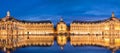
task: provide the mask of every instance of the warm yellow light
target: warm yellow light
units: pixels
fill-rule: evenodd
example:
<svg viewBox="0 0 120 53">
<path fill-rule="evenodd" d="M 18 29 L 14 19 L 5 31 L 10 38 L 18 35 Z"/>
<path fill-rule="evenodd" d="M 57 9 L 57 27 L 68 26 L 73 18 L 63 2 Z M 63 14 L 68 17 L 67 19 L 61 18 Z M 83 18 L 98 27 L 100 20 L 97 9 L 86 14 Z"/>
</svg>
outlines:
<svg viewBox="0 0 120 53">
<path fill-rule="evenodd" d="M 65 36 L 58 36 L 57 39 L 58 44 L 62 46 L 64 46 L 66 44 L 67 40 Z"/>
<path fill-rule="evenodd" d="M 109 30 L 109 27 L 107 26 L 105 26 L 105 30 Z"/>
<path fill-rule="evenodd" d="M 115 30 L 120 30 L 120 27 L 118 25 L 117 27 L 116 25 Z"/>
<path fill-rule="evenodd" d="M 109 39 L 107 38 L 104 39 L 105 42 L 109 42 Z"/>
<path fill-rule="evenodd" d="M 115 39 L 115 43 L 120 43 L 120 39 Z"/>
</svg>

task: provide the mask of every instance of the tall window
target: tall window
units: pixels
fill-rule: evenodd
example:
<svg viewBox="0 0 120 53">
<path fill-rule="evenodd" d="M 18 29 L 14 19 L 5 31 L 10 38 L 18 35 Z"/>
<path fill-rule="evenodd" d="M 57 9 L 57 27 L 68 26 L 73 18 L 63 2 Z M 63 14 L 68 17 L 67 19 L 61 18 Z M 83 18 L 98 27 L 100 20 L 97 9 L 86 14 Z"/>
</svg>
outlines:
<svg viewBox="0 0 120 53">
<path fill-rule="evenodd" d="M 5 26 L 1 26 L 1 29 L 4 30 L 5 30 Z"/>
</svg>

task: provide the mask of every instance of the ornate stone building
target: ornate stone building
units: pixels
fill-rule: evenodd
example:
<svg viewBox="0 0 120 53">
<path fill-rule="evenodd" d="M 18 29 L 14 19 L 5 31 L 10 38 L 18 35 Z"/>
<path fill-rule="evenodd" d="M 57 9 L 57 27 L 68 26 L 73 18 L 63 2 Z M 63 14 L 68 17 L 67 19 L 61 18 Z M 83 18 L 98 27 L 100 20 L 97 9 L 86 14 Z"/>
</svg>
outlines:
<svg viewBox="0 0 120 53">
<path fill-rule="evenodd" d="M 58 21 L 56 28 L 57 26 L 57 34 L 63 33 L 67 33 L 68 31 L 66 23 L 64 22 L 62 18 L 61 18 L 59 23 Z"/>
<path fill-rule="evenodd" d="M 4 18 L 0 19 L 0 47 L 4 47 L 8 48 L 19 47 L 25 45 L 46 45 L 50 46 L 48 45 L 53 45 L 54 41 L 54 36 L 50 34 L 54 34 L 54 26 L 52 22 L 48 20 L 38 21 L 32 21 L 18 20 L 11 16 L 10 17 L 10 12 L 8 11 L 6 16 Z"/>
<path fill-rule="evenodd" d="M 70 33 L 75 34 L 112 34 L 110 33 L 115 34 L 119 34 L 120 30 L 120 20 L 114 16 L 114 13 L 112 13 L 112 17 L 109 18 L 104 20 L 96 21 L 76 21 L 78 20 L 73 21 L 70 25 Z M 110 32 L 113 31 L 115 32 Z"/>
<path fill-rule="evenodd" d="M 120 20 L 119 19 L 115 17 L 114 13 L 112 13 L 112 17 L 109 18 L 104 20 L 96 21 L 81 21 L 77 20 L 73 21 L 70 25 L 70 34 L 73 34 L 70 36 L 71 44 L 74 45 L 78 45 L 85 44 L 92 45 L 96 45 L 111 46 L 112 48 L 112 45 L 116 46 L 120 46 L 119 42 L 120 44 Z"/>
<path fill-rule="evenodd" d="M 7 34 L 7 31 L 5 30 L 8 30 L 7 27 L 12 27 L 13 33 L 14 34 L 53 34 L 54 32 L 54 26 L 52 22 L 48 20 L 38 21 L 30 21 L 18 20 L 10 16 L 10 12 L 8 10 L 7 15 L 7 16 L 1 19 L 0 20 L 0 31 L 1 33 L 0 34 Z"/>
<path fill-rule="evenodd" d="M 104 20 L 94 21 L 86 21 L 74 20 L 70 25 L 70 27 L 67 26 L 65 22 L 64 22 L 62 18 L 61 17 L 60 22 L 57 23 L 56 29 L 56 31 L 52 22 L 48 20 L 40 21 L 32 21 L 18 20 L 10 16 L 10 12 L 8 11 L 6 16 L 4 18 L 0 19 L 0 47 L 10 48 L 23 46 L 24 45 L 44 45 L 44 46 L 48 45 L 52 45 L 54 44 L 54 40 L 57 40 L 58 45 L 62 46 L 61 47 L 62 50 L 64 46 L 67 42 L 69 38 L 70 42 L 70 44 L 75 46 L 80 45 L 96 45 L 112 48 L 120 48 L 120 21 L 119 19 L 115 17 L 114 13 L 111 14 L 113 15 L 109 18 Z M 70 29 L 70 30 L 67 29 L 71 28 Z M 59 36 L 56 36 L 57 34 Z M 56 35 L 54 35 L 55 33 Z"/>
</svg>

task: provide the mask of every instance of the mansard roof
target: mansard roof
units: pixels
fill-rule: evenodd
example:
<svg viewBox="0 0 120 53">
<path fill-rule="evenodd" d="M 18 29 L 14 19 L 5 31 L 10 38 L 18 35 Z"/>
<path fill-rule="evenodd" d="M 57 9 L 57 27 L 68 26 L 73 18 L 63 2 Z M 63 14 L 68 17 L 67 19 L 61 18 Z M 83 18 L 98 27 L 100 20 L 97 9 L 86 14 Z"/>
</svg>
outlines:
<svg viewBox="0 0 120 53">
<path fill-rule="evenodd" d="M 85 21 L 75 20 L 71 23 L 100 23 L 105 21 L 107 20 L 103 20 L 95 21 Z"/>
<path fill-rule="evenodd" d="M 11 16 L 7 16 L 1 19 L 0 20 L 1 22 L 2 20 L 9 21 L 14 21 L 26 23 L 53 23 L 49 20 L 46 20 L 34 21 L 22 20 L 15 19 L 15 18 Z"/>
<path fill-rule="evenodd" d="M 7 13 L 5 17 L 1 19 L 0 20 L 1 21 L 13 21 L 26 23 L 53 23 L 49 20 L 43 20 L 37 21 L 33 21 L 21 20 L 15 19 L 14 17 L 10 16 L 10 11 L 7 11 Z"/>
<path fill-rule="evenodd" d="M 24 23 L 53 23 L 49 20 L 43 20 L 37 21 L 33 21 L 21 20 L 17 20 Z"/>
<path fill-rule="evenodd" d="M 79 20 L 75 20 L 71 23 L 100 23 L 108 21 L 113 21 L 117 20 L 120 21 L 120 19 L 119 19 L 115 17 L 110 17 L 110 18 L 102 20 L 94 21 L 83 21 Z"/>
<path fill-rule="evenodd" d="M 71 23 L 100 23 L 110 21 L 120 21 L 120 19 L 116 18 L 114 14 L 114 12 L 112 12 L 112 16 L 110 18 L 102 20 L 94 21 L 84 21 L 76 20 Z"/>
</svg>

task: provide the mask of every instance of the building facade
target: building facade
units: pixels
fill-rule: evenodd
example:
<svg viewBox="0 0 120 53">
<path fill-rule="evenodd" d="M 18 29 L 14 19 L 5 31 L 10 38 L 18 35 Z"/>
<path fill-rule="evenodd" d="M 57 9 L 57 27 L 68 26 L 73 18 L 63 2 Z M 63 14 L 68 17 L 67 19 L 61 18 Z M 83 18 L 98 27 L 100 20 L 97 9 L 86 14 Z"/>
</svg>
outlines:
<svg viewBox="0 0 120 53">
<path fill-rule="evenodd" d="M 71 24 L 70 22 L 70 27 L 67 26 L 65 22 L 64 22 L 62 18 L 61 17 L 60 22 L 58 22 L 56 26 L 56 30 L 55 31 L 54 25 L 51 21 L 47 20 L 39 21 L 32 21 L 18 20 L 10 16 L 10 12 L 8 11 L 6 16 L 4 18 L 0 19 L 0 47 L 5 47 L 10 48 L 17 47 L 25 45 L 52 45 L 54 44 L 54 40 L 57 40 L 58 45 L 60 45 L 63 50 L 63 46 L 67 43 L 68 39 L 70 40 L 70 44 L 75 46 L 80 45 L 95 45 L 106 46 L 112 48 L 120 47 L 120 21 L 119 19 L 115 17 L 114 13 L 111 14 L 113 15 L 109 18 L 104 20 L 96 21 L 86 21 L 74 20 Z M 59 36 L 56 36 L 57 35 Z"/>
<path fill-rule="evenodd" d="M 77 21 L 77 20 L 72 22 L 70 25 L 70 33 L 77 34 L 119 34 L 120 30 L 120 20 L 114 16 L 114 13 L 112 13 L 112 17 L 109 18 L 105 20 L 95 21 Z M 115 32 L 112 32 L 113 31 Z"/>
<path fill-rule="evenodd" d="M 120 46 L 120 20 L 119 19 L 115 17 L 114 13 L 111 14 L 113 15 L 109 18 L 104 20 L 96 21 L 78 21 L 80 20 L 76 21 L 78 20 L 72 22 L 70 25 L 70 34 L 73 34 L 70 36 L 71 42 L 71 44 L 74 45 L 79 45 L 83 44 L 84 46 L 84 44 L 91 45 L 97 45 L 110 46 L 114 45 L 115 46 Z"/>
<path fill-rule="evenodd" d="M 54 36 L 50 34 L 54 34 L 54 26 L 52 22 L 48 20 L 36 21 L 30 21 L 18 20 L 13 17 L 10 16 L 10 12 L 8 11 L 6 16 L 4 18 L 0 19 L 0 47 L 5 47 L 9 48 L 18 47 L 25 45 L 44 45 L 44 46 L 46 45 L 51 46 L 49 45 L 53 45 L 54 41 Z"/>
<path fill-rule="evenodd" d="M 14 34 L 53 34 L 54 32 L 54 26 L 52 22 L 48 20 L 38 21 L 30 21 L 18 20 L 12 17 L 11 17 L 9 12 L 7 12 L 7 16 L 1 19 L 0 20 L 0 27 L 1 31 L 0 29 L 1 33 L 0 32 L 1 36 L 3 33 L 4 35 L 7 34 L 8 27 L 9 28 L 11 28 L 11 30 L 14 30 L 10 32 Z"/>
<path fill-rule="evenodd" d="M 58 22 L 56 27 L 57 29 L 57 34 L 63 33 L 67 33 L 68 31 L 66 23 L 64 22 L 62 18 L 61 17 L 60 22 Z"/>
</svg>

